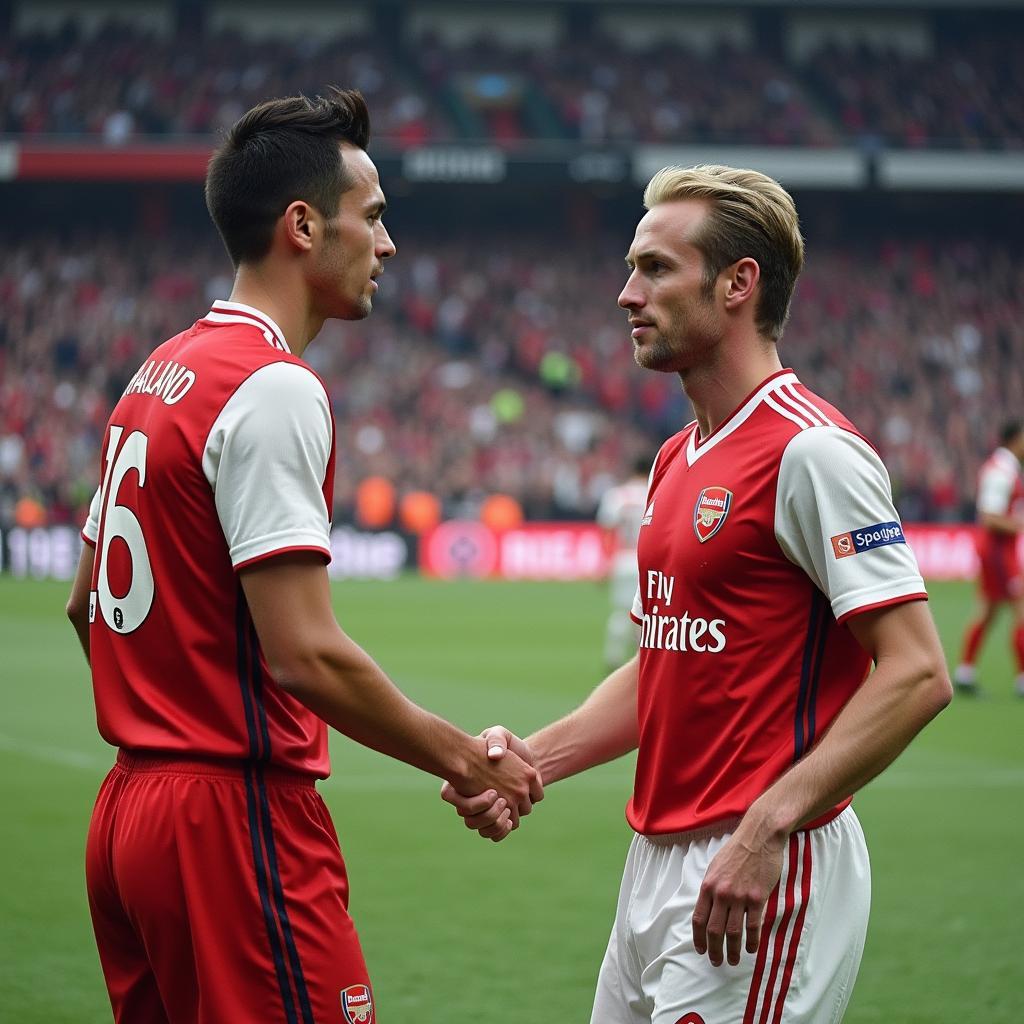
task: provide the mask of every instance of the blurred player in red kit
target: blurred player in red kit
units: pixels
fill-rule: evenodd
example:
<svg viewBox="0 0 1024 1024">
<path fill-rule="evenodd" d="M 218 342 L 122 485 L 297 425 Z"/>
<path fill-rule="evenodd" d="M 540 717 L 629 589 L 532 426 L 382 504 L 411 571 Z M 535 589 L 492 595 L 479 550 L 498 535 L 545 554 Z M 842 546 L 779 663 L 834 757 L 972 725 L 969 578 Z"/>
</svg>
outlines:
<svg viewBox="0 0 1024 1024">
<path fill-rule="evenodd" d="M 207 205 L 237 271 L 232 295 L 146 358 L 115 407 L 104 437 L 101 482 L 83 532 L 86 542 L 67 609 L 91 665 L 99 730 L 120 752 L 97 797 L 86 848 L 87 887 L 98 949 L 116 1021 L 121 1024 L 366 1023 L 374 1019 L 372 990 L 348 907 L 348 881 L 333 823 L 313 783 L 329 775 L 327 724 L 372 748 L 440 776 L 467 794 L 483 787 L 509 804 L 507 820 L 541 796 L 535 771 L 517 759 L 498 772 L 481 742 L 410 702 L 339 626 L 333 615 L 327 572 L 336 437 L 325 385 L 301 357 L 328 317 L 354 321 L 369 316 L 383 264 L 396 250 L 381 220 L 387 204 L 368 154 L 369 115 L 360 93 L 335 90 L 326 97 L 266 101 L 240 118 L 211 160 L 206 181 Z"/>
<path fill-rule="evenodd" d="M 1014 618 L 1012 640 L 1017 668 L 1015 688 L 1018 695 L 1024 698 L 1024 578 L 1018 554 L 1019 537 L 1024 531 L 1024 481 L 1021 474 L 1021 464 L 1024 459 L 1024 422 L 1014 421 L 1006 424 L 1000 434 L 1000 444 L 981 467 L 978 483 L 977 511 L 979 528 L 977 539 L 979 562 L 979 614 L 968 628 L 964 637 L 961 661 L 953 675 L 956 692 L 973 696 L 979 692 L 976 678 L 975 665 L 982 642 L 1001 605 L 1010 604 Z"/>
<path fill-rule="evenodd" d="M 939 640 L 925 602 L 924 586 L 893 506 L 889 478 L 877 454 L 845 416 L 782 367 L 777 350 L 804 255 L 793 199 L 774 181 L 755 171 L 714 166 L 664 169 L 652 179 L 627 261 L 630 274 L 618 301 L 629 317 L 636 361 L 645 369 L 677 373 L 698 417 L 663 445 L 655 460 L 638 545 L 639 582 L 632 613 L 641 630 L 638 656 L 608 676 L 579 708 L 522 741 L 500 726 L 485 733 L 494 757 L 513 750 L 537 765 L 548 784 L 638 748 L 635 784 L 626 815 L 634 831 L 594 1003 L 592 1024 L 820 1024 L 839 1020 L 849 999 L 863 947 L 870 897 L 870 875 L 864 837 L 850 803 L 854 792 L 886 767 L 952 696 Z M 442 794 L 488 839 L 511 829 L 488 799 L 462 798 L 446 785 Z"/>
</svg>

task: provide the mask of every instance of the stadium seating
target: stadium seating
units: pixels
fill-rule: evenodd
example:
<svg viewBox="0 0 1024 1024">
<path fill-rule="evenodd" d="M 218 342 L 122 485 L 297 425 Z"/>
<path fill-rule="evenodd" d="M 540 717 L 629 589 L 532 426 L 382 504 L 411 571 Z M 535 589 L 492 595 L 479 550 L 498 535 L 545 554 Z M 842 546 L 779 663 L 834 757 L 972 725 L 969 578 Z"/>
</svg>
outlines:
<svg viewBox="0 0 1024 1024">
<path fill-rule="evenodd" d="M 403 237 L 401 257 L 388 266 L 373 318 L 356 324 L 329 323 L 307 356 L 329 383 L 338 423 L 338 517 L 352 516 L 357 484 L 367 476 L 387 476 L 403 494 L 423 490 L 440 496 L 446 515 L 474 514 L 488 493 L 510 493 L 532 517 L 589 517 L 602 493 L 634 456 L 687 422 L 688 411 L 674 378 L 645 373 L 634 366 L 624 317 L 614 304 L 623 280 L 620 239 L 600 236 L 547 256 L 541 236 L 523 231 L 493 254 L 466 261 L 472 237 Z M 998 428 L 991 411 L 1010 409 L 1024 390 L 1024 282 L 1019 264 L 1005 248 L 963 242 L 939 246 L 903 240 L 866 248 L 815 249 L 800 286 L 781 354 L 809 384 L 832 398 L 884 452 L 903 515 L 912 519 L 970 519 L 975 472 Z M 151 347 L 201 316 L 212 299 L 230 292 L 229 267 L 214 239 L 197 249 L 193 238 L 174 234 L 156 243 L 141 234 L 133 238 L 94 237 L 87 246 L 50 240 L 8 244 L 0 282 L 0 524 L 9 525 L 22 498 L 39 500 L 52 522 L 76 520 L 95 487 L 101 434 L 112 403 Z"/>
</svg>

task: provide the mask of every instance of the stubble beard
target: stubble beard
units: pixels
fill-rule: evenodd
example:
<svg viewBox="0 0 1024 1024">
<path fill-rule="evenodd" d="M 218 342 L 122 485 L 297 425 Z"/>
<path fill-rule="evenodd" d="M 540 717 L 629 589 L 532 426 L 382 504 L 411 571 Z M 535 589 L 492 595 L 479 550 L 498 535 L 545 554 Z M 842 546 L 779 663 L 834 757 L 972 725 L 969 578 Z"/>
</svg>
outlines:
<svg viewBox="0 0 1024 1024">
<path fill-rule="evenodd" d="M 654 339 L 643 344 L 634 344 L 634 360 L 641 368 L 661 372 L 672 372 L 683 373 L 700 363 L 704 355 L 716 349 L 721 339 L 721 332 L 706 294 L 698 304 L 686 310 L 684 315 L 671 322 L 665 330 L 655 327 L 656 335 Z"/>
<path fill-rule="evenodd" d="M 668 339 L 659 331 L 655 339 L 644 344 L 634 344 L 634 361 L 643 369 L 661 372 L 671 372 L 675 370 L 680 354 L 677 345 L 673 341 Z"/>
</svg>

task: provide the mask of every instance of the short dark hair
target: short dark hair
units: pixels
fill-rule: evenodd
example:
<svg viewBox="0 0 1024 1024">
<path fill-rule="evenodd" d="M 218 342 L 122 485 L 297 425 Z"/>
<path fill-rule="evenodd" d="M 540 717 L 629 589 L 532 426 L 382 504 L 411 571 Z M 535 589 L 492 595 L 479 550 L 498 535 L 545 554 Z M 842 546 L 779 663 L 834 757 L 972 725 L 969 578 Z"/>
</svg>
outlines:
<svg viewBox="0 0 1024 1024">
<path fill-rule="evenodd" d="M 1001 429 L 1000 438 L 1000 443 L 1005 446 L 1012 442 L 1024 432 L 1024 422 L 1017 420 L 1012 420 L 1005 423 Z"/>
<path fill-rule="evenodd" d="M 261 260 L 270 249 L 275 223 L 292 201 L 303 199 L 328 218 L 335 215 L 342 194 L 350 185 L 338 144 L 345 141 L 365 151 L 370 138 L 369 110 L 360 91 L 331 88 L 328 95 L 310 99 L 303 95 L 268 100 L 251 109 L 236 122 L 209 161 L 205 187 L 206 204 L 234 265 Z"/>
</svg>

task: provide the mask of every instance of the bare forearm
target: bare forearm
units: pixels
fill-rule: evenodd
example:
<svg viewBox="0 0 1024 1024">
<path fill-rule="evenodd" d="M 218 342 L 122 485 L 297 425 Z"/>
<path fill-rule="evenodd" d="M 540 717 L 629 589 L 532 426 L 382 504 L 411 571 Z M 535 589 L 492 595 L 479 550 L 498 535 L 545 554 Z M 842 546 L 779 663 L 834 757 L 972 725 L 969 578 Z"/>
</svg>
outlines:
<svg viewBox="0 0 1024 1024">
<path fill-rule="evenodd" d="M 597 687 L 580 707 L 565 717 L 545 727 L 527 738 L 526 742 L 535 756 L 535 764 L 545 785 L 571 776 L 594 766 L 617 758 L 636 748 L 639 741 L 637 710 L 638 663 L 635 658 L 612 673 Z"/>
<path fill-rule="evenodd" d="M 90 661 L 90 647 L 89 626 L 87 617 L 68 615 L 74 628 L 88 664 Z"/>
<path fill-rule="evenodd" d="M 85 543 L 81 553 L 75 576 L 66 606 L 66 613 L 77 635 L 87 661 L 90 662 L 89 609 L 89 593 L 91 582 L 94 557 L 94 549 Z"/>
<path fill-rule="evenodd" d="M 284 688 L 333 728 L 360 743 L 456 784 L 466 779 L 471 761 L 470 737 L 447 721 L 421 708 L 402 694 L 373 660 L 356 644 L 339 632 L 339 639 L 299 665 L 274 673 Z"/>
<path fill-rule="evenodd" d="M 949 702 L 948 682 L 943 666 L 923 664 L 912 671 L 895 658 L 880 664 L 838 716 L 830 729 L 807 755 L 753 804 L 747 817 L 762 830 L 782 836 L 821 815 L 866 784 L 892 763 L 922 728 Z"/>
</svg>

